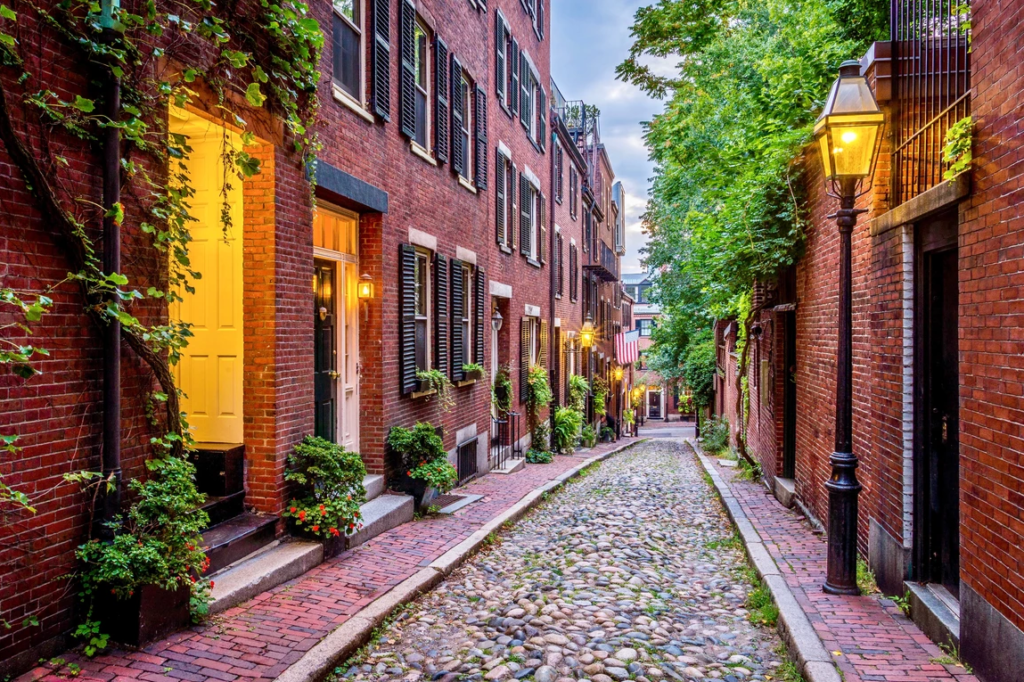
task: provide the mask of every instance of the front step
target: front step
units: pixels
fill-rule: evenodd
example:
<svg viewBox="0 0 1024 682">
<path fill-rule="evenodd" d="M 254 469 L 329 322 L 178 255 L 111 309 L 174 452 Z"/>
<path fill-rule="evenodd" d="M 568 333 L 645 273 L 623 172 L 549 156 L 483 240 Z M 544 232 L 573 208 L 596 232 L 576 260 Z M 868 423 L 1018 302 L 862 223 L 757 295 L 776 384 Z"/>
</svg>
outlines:
<svg viewBox="0 0 1024 682">
<path fill-rule="evenodd" d="M 240 515 L 244 512 L 244 505 L 245 491 L 240 491 L 231 494 L 222 496 L 212 495 L 207 495 L 207 499 L 202 508 L 209 516 L 209 528 L 233 517 Z"/>
<path fill-rule="evenodd" d="M 218 613 L 233 607 L 291 579 L 298 577 L 323 562 L 325 558 L 324 545 L 313 540 L 287 539 L 261 548 L 247 556 L 238 557 L 230 566 L 222 563 L 219 573 L 211 576 L 215 584 L 212 593 L 211 613 Z M 414 501 L 411 496 L 386 494 L 378 496 L 360 506 L 364 527 L 356 534 L 347 538 L 347 548 L 353 548 L 390 529 L 412 520 L 414 516 Z M 371 488 L 364 482 L 369 494 Z"/>
<path fill-rule="evenodd" d="M 243 513 L 212 526 L 202 533 L 203 539 L 203 548 L 210 561 L 209 572 L 215 572 L 253 553 L 275 540 L 275 528 L 278 521 L 277 517 L 261 516 L 251 513 Z"/>
<path fill-rule="evenodd" d="M 390 529 L 410 521 L 414 518 L 414 498 L 408 495 L 400 495 L 388 494 L 376 498 L 362 505 L 360 509 L 363 528 L 348 538 L 348 548 L 355 547 Z"/>
<path fill-rule="evenodd" d="M 363 480 L 363 486 L 366 492 L 366 501 L 368 502 L 373 500 L 380 496 L 384 492 L 386 483 L 383 475 L 366 475 Z"/>
</svg>

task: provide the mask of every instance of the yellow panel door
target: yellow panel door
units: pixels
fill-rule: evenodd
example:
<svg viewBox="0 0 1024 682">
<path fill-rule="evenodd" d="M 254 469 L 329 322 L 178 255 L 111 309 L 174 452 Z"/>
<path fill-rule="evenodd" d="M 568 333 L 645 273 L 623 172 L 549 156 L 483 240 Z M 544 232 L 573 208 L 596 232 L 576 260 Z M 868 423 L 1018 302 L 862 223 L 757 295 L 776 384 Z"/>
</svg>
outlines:
<svg viewBox="0 0 1024 682">
<path fill-rule="evenodd" d="M 171 132 L 187 135 L 192 149 L 187 164 L 195 196 L 190 200 L 191 214 L 197 220 L 191 224 L 190 260 L 202 277 L 194 282 L 195 293 L 181 292 L 184 300 L 176 306 L 176 318 L 192 324 L 193 336 L 177 367 L 179 386 L 186 395 L 183 406 L 194 438 L 200 442 L 243 443 L 243 376 L 242 253 L 243 203 L 242 182 L 232 173 L 225 174 L 224 152 L 228 144 L 234 149 L 241 149 L 240 137 L 190 112 L 173 110 L 169 119 Z M 231 225 L 226 227 L 221 214 L 226 204 Z"/>
</svg>

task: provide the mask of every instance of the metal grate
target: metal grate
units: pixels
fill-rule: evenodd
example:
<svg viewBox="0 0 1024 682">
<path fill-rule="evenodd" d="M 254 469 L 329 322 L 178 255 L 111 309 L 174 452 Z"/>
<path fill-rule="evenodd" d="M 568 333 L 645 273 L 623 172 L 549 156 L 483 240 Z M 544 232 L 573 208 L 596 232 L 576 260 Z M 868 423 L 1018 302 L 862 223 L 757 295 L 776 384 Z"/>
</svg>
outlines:
<svg viewBox="0 0 1024 682">
<path fill-rule="evenodd" d="M 894 70 L 894 146 L 891 176 L 892 207 L 898 206 L 940 183 L 948 166 L 942 157 L 946 134 L 952 125 L 970 113 L 969 3 L 965 0 L 891 0 L 891 34 Z"/>
</svg>

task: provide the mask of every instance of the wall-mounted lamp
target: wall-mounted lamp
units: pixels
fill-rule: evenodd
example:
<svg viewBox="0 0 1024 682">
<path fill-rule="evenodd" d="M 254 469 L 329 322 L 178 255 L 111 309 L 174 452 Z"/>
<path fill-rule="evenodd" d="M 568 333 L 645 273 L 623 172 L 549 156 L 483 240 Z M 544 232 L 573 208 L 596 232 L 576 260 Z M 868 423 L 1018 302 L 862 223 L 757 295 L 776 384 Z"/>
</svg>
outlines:
<svg viewBox="0 0 1024 682">
<path fill-rule="evenodd" d="M 360 276 L 357 286 L 357 299 L 361 302 L 363 309 L 363 317 L 364 321 L 368 320 L 369 304 L 374 295 L 374 284 L 372 278 L 369 274 L 365 273 Z"/>
<path fill-rule="evenodd" d="M 624 374 L 622 366 L 617 366 L 614 370 L 614 377 L 616 381 L 621 381 L 623 378 L 623 374 Z"/>
<path fill-rule="evenodd" d="M 763 333 L 763 329 L 760 324 L 756 324 L 751 327 L 751 333 L 757 340 L 761 337 Z"/>
<path fill-rule="evenodd" d="M 498 309 L 495 305 L 492 315 L 491 320 L 492 328 L 494 332 L 498 332 L 501 330 L 503 323 L 503 318 Z"/>
<path fill-rule="evenodd" d="M 593 346 L 594 336 L 594 326 L 591 315 L 588 313 L 586 320 L 580 332 L 580 340 L 582 348 L 590 348 Z"/>
</svg>

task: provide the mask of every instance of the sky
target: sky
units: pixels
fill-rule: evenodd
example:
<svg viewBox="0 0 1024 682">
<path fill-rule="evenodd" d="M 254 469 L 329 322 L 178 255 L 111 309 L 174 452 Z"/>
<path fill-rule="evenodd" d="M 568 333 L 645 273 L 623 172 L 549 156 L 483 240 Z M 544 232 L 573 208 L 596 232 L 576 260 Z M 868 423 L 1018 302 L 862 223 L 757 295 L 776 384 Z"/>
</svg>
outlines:
<svg viewBox="0 0 1024 682">
<path fill-rule="evenodd" d="M 647 240 L 641 229 L 640 215 L 644 212 L 653 169 L 643 142 L 642 121 L 647 121 L 664 107 L 661 102 L 650 98 L 639 89 L 615 79 L 615 67 L 627 57 L 632 42 L 630 32 L 635 11 L 642 6 L 652 4 L 654 0 L 552 0 L 551 39 L 552 76 L 565 97 L 570 100 L 580 99 L 599 108 L 601 137 L 606 146 L 617 180 L 622 181 L 626 194 L 626 237 L 627 253 L 622 260 L 622 272 L 637 272 L 641 270 L 639 249 Z"/>
</svg>

